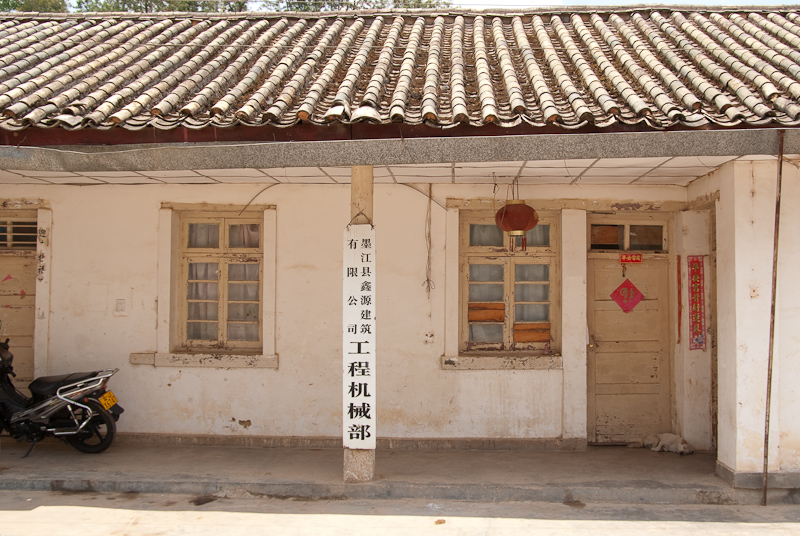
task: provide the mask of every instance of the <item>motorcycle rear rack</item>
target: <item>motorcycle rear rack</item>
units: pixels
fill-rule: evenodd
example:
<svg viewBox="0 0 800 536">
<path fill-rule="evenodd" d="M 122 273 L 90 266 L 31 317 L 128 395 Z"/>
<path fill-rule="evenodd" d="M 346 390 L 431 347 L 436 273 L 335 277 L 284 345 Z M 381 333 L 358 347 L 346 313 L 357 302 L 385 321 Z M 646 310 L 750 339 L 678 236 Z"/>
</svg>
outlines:
<svg viewBox="0 0 800 536">
<path fill-rule="evenodd" d="M 79 406 L 92 414 L 91 408 L 76 401 L 76 399 L 83 395 L 91 393 L 103 385 L 106 380 L 119 371 L 118 367 L 114 369 L 105 369 L 99 372 L 96 376 L 63 386 L 56 391 L 56 395 L 32 407 L 12 415 L 11 424 L 28 419 L 34 421 L 43 420 L 48 418 L 67 406 Z M 56 428 L 46 430 L 57 435 L 73 435 L 79 433 L 88 422 L 87 418 L 79 428 L 71 432 L 60 431 L 56 432 Z"/>
</svg>

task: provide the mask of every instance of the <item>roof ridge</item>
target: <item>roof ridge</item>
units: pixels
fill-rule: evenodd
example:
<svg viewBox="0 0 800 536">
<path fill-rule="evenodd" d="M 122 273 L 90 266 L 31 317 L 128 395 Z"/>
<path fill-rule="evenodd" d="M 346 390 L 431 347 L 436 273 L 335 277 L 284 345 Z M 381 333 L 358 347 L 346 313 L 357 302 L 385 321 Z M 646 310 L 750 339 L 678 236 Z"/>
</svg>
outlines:
<svg viewBox="0 0 800 536">
<path fill-rule="evenodd" d="M 788 12 L 800 10 L 800 4 L 788 4 L 736 6 L 718 6 L 702 4 L 685 5 L 681 4 L 644 4 L 617 6 L 598 6 L 586 5 L 564 6 L 533 6 L 522 8 L 489 8 L 481 9 L 453 7 L 428 9 L 406 8 L 328 11 L 257 11 L 233 12 L 185 12 L 179 11 L 147 12 L 77 12 L 71 13 L 21 12 L 0 12 L 0 18 L 35 19 L 87 19 L 110 18 L 163 18 L 222 19 L 291 17 L 314 18 L 349 18 L 368 16 L 381 16 L 388 17 L 401 15 L 434 17 L 439 16 L 495 16 L 508 17 L 522 15 L 618 14 L 657 11 L 719 13 L 754 12 Z"/>
</svg>

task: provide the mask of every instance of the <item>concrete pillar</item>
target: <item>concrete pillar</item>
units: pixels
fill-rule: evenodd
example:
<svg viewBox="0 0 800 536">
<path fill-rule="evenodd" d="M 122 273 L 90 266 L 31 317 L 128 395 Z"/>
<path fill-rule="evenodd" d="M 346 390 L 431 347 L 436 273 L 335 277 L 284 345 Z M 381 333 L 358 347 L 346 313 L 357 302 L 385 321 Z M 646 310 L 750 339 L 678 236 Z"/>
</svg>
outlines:
<svg viewBox="0 0 800 536">
<path fill-rule="evenodd" d="M 747 487 L 760 487 L 760 474 L 763 469 L 763 452 L 770 312 L 776 178 L 775 161 L 737 161 L 721 169 L 720 196 L 717 206 L 717 276 L 718 368 L 718 474 L 736 486 Z M 777 460 L 778 437 L 771 435 L 770 459 Z"/>
<path fill-rule="evenodd" d="M 562 434 L 564 438 L 587 439 L 587 349 L 586 345 L 587 329 L 587 211 L 566 209 L 561 212 L 561 226 L 562 316 L 561 326 L 562 330 L 563 388 L 563 415 Z"/>
<path fill-rule="evenodd" d="M 373 166 L 352 166 L 351 171 L 351 223 L 356 224 L 373 223 L 373 199 L 374 183 Z M 367 482 L 373 480 L 375 469 L 375 450 L 348 449 L 344 448 L 343 469 L 344 481 L 350 483 Z M 377 415 L 377 407 L 372 409 Z"/>
</svg>

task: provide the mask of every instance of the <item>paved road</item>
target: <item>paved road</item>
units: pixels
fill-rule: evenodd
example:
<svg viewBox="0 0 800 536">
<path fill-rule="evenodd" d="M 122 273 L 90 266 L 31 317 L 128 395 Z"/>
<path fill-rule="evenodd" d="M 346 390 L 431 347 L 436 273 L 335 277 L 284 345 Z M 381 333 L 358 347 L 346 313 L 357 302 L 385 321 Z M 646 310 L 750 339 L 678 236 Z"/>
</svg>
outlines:
<svg viewBox="0 0 800 536">
<path fill-rule="evenodd" d="M 99 536 L 212 535 L 216 536 L 269 534 L 329 536 L 367 534 L 394 536 L 466 535 L 516 536 L 522 534 L 551 535 L 580 534 L 627 536 L 691 534 L 695 536 L 714 535 L 800 535 L 800 506 L 697 506 L 583 504 L 577 501 L 567 504 L 523 502 L 488 503 L 478 502 L 403 500 L 351 500 L 329 501 L 281 500 L 262 497 L 223 497 L 162 494 L 0 491 L 0 536 L 84 536 L 91 533 Z"/>
</svg>

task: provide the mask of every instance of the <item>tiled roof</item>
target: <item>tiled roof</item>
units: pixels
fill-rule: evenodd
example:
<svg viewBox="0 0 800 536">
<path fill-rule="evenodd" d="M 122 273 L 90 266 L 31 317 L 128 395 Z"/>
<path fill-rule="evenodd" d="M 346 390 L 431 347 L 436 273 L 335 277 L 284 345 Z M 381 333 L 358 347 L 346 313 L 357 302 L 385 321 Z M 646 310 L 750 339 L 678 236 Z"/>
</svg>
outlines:
<svg viewBox="0 0 800 536">
<path fill-rule="evenodd" d="M 11 131 L 28 127 L 160 129 L 274 125 L 288 128 L 302 121 L 317 124 L 361 122 L 423 124 L 449 128 L 461 124 L 576 128 L 626 126 L 648 129 L 677 127 L 796 126 L 800 121 L 800 14 L 793 11 L 674 11 L 666 8 L 567 13 L 537 11 L 522 13 L 431 12 L 314 14 L 303 17 L 299 14 L 81 14 L 63 15 L 0 14 L 0 127 Z"/>
</svg>

